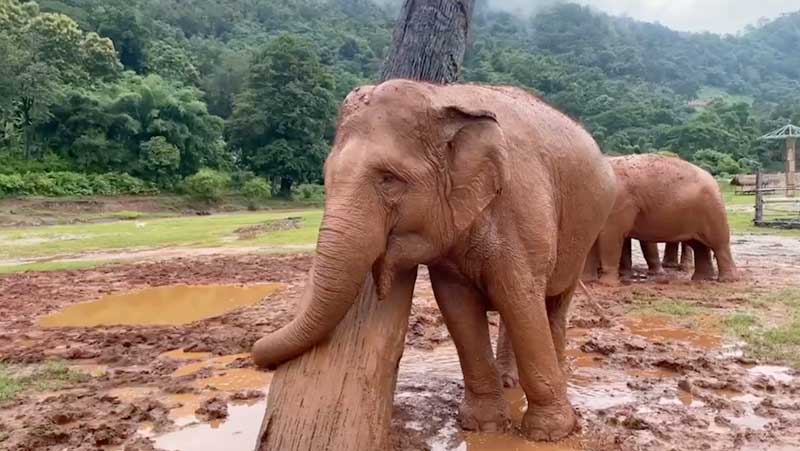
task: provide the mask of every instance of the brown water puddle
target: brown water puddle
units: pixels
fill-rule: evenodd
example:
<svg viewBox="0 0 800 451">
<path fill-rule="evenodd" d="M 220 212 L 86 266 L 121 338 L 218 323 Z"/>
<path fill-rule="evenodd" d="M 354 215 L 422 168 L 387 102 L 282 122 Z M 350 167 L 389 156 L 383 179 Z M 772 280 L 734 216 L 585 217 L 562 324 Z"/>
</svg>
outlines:
<svg viewBox="0 0 800 451">
<path fill-rule="evenodd" d="M 192 385 L 200 389 L 204 389 L 210 387 L 217 390 L 226 391 L 253 390 L 259 390 L 269 385 L 272 378 L 272 373 L 266 373 L 254 369 L 244 368 L 239 369 L 232 369 L 226 370 L 222 373 L 214 375 L 208 378 L 195 380 Z"/>
<path fill-rule="evenodd" d="M 178 368 L 173 372 L 172 377 L 182 377 L 194 374 L 206 368 L 217 369 L 221 369 L 234 362 L 240 359 L 250 359 L 251 357 L 250 353 L 245 353 L 209 358 L 212 355 L 209 353 L 194 353 L 197 354 L 205 354 L 205 359 L 198 362 L 191 363 Z M 184 356 L 192 353 L 184 353 L 183 356 Z M 163 356 L 167 354 L 162 354 Z"/>
<path fill-rule="evenodd" d="M 228 404 L 228 417 L 224 420 L 207 423 L 192 424 L 173 432 L 158 436 L 154 438 L 156 448 L 171 451 L 214 451 L 218 450 L 235 451 L 249 451 L 255 448 L 258 433 L 266 407 L 266 400 L 262 399 L 256 402 Z"/>
<path fill-rule="evenodd" d="M 626 327 L 634 334 L 653 342 L 664 342 L 668 341 L 686 343 L 701 349 L 713 349 L 721 347 L 723 341 L 721 336 L 708 330 L 712 327 L 705 321 L 700 321 L 700 326 L 695 330 L 674 324 L 670 317 L 658 315 L 638 315 L 631 317 L 626 317 L 623 322 Z"/>
<path fill-rule="evenodd" d="M 128 293 L 110 295 L 98 300 L 69 306 L 62 310 L 41 319 L 38 324 L 42 327 L 87 327 L 121 325 L 181 325 L 221 315 L 241 307 L 252 305 L 281 288 L 281 284 L 265 284 L 244 287 L 223 285 L 197 286 L 171 286 L 154 288 Z"/>
</svg>

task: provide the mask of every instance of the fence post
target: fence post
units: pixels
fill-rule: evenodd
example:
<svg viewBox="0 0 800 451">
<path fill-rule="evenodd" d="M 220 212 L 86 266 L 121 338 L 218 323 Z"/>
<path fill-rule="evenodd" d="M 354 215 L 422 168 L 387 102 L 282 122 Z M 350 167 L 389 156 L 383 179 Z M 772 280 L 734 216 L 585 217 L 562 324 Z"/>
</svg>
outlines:
<svg viewBox="0 0 800 451">
<path fill-rule="evenodd" d="M 764 209 L 763 201 L 762 178 L 762 170 L 759 168 L 756 173 L 756 188 L 755 192 L 756 196 L 755 201 L 755 212 L 754 225 L 759 226 L 763 225 L 763 207 Z"/>
</svg>

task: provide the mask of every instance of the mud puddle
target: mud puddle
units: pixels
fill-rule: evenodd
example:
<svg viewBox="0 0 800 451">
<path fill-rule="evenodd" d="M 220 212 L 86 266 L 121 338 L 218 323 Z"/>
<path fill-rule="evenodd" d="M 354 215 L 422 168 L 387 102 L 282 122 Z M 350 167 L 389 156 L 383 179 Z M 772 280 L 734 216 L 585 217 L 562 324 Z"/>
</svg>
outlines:
<svg viewBox="0 0 800 451">
<path fill-rule="evenodd" d="M 228 406 L 228 417 L 223 420 L 218 420 L 207 423 L 192 424 L 170 433 L 153 437 L 156 448 L 168 451 L 214 451 L 218 450 L 235 451 L 252 451 L 255 447 L 262 420 L 266 407 L 266 398 L 255 402 L 245 403 L 235 403 Z"/>
<path fill-rule="evenodd" d="M 140 398 L 155 399 L 164 404 L 169 411 L 168 416 L 177 429 L 164 433 L 154 431 L 152 425 L 146 424 L 140 426 L 138 434 L 153 439 L 157 448 L 165 450 L 188 451 L 213 451 L 222 449 L 234 451 L 248 451 L 253 450 L 266 406 L 266 396 L 273 374 L 250 368 L 230 368 L 250 361 L 250 354 L 240 354 L 216 356 L 206 352 L 188 352 L 181 350 L 173 350 L 159 355 L 158 360 L 171 359 L 183 363 L 170 376 L 175 379 L 195 376 L 202 371 L 209 376 L 193 379 L 187 387 L 190 391 L 186 393 L 165 393 L 157 388 L 145 387 L 134 387 L 112 390 L 108 394 L 121 400 L 130 402 Z M 217 419 L 203 418 L 201 414 L 203 407 L 214 398 L 226 407 L 217 410 Z"/>
<path fill-rule="evenodd" d="M 653 343 L 674 342 L 688 344 L 696 348 L 708 350 L 721 348 L 723 340 L 721 335 L 713 333 L 708 327 L 696 327 L 692 329 L 676 325 L 668 316 L 656 315 L 639 315 L 631 317 L 626 317 L 623 323 L 630 331 L 634 335 L 644 338 Z"/>
<path fill-rule="evenodd" d="M 170 286 L 146 289 L 135 292 L 109 295 L 99 300 L 71 305 L 56 313 L 46 316 L 39 321 L 39 325 L 44 328 L 65 327 L 88 327 L 122 325 L 136 326 L 169 325 L 183 325 L 204 319 L 216 317 L 241 307 L 252 305 L 281 288 L 281 284 L 266 284 L 242 287 L 229 285 L 187 286 Z"/>
</svg>

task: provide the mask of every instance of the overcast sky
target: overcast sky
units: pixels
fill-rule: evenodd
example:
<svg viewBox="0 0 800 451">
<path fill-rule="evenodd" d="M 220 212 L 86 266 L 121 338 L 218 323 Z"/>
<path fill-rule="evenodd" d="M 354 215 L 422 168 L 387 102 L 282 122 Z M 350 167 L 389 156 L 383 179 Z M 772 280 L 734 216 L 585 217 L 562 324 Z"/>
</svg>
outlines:
<svg viewBox="0 0 800 451">
<path fill-rule="evenodd" d="M 741 30 L 748 24 L 755 24 L 761 17 L 774 18 L 783 13 L 800 10 L 800 1 L 796 0 L 571 0 L 579 3 L 591 5 L 602 11 L 617 15 L 626 15 L 636 19 L 651 22 L 657 22 L 674 29 L 684 31 L 710 31 L 718 33 L 734 33 Z M 514 9 L 520 8 L 529 11 L 533 9 L 532 5 L 554 3 L 563 0 L 489 0 L 490 4 L 499 5 Z"/>
</svg>

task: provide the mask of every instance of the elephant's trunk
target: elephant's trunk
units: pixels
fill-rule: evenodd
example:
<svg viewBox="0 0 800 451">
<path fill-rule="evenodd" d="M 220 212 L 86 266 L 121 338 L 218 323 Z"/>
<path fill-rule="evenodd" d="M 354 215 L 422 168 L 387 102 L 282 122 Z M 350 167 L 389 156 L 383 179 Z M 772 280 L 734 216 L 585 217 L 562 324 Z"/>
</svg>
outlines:
<svg viewBox="0 0 800 451">
<path fill-rule="evenodd" d="M 306 292 L 302 311 L 285 327 L 257 341 L 252 351 L 256 364 L 261 367 L 273 367 L 299 356 L 329 335 L 341 321 L 354 303 L 373 264 L 385 250 L 386 240 L 383 224 L 376 217 L 367 218 L 365 214 L 353 211 L 355 206 L 351 203 L 343 208 L 327 208 L 320 232 L 314 265 Z"/>
</svg>

